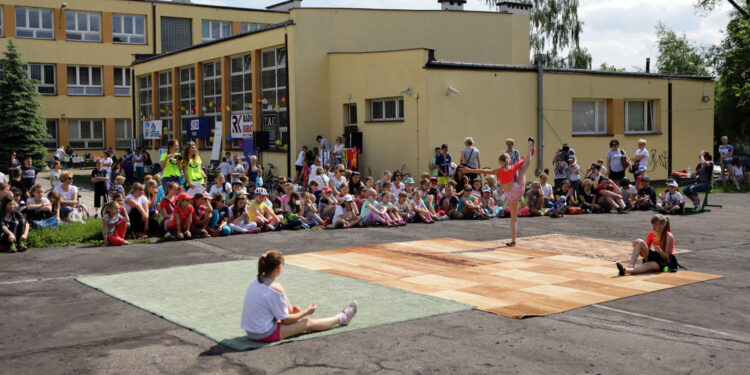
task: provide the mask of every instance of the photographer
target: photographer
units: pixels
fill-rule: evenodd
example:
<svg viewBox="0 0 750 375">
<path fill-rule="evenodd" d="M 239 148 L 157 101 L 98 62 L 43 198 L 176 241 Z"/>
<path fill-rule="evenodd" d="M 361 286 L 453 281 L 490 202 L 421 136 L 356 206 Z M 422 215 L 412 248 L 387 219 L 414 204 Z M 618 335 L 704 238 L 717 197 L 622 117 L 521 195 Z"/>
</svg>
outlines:
<svg viewBox="0 0 750 375">
<path fill-rule="evenodd" d="M 179 141 L 175 139 L 171 139 L 168 144 L 168 151 L 160 156 L 160 165 L 163 172 L 162 184 L 165 191 L 169 182 L 176 182 L 179 186 L 180 182 L 181 170 L 180 165 L 182 158 L 179 152 Z"/>
</svg>

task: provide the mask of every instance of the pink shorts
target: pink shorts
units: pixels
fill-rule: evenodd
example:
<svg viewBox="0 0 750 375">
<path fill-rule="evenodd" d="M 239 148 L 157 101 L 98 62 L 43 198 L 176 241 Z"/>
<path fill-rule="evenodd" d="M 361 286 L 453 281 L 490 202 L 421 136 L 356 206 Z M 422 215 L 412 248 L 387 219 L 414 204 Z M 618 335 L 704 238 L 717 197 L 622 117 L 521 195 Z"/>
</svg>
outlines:
<svg viewBox="0 0 750 375">
<path fill-rule="evenodd" d="M 265 343 L 272 343 L 277 342 L 281 340 L 281 336 L 280 332 L 281 328 L 281 324 L 277 323 L 276 322 L 276 327 L 274 331 L 268 336 L 262 339 L 254 340 L 253 341 Z"/>
<path fill-rule="evenodd" d="M 513 201 L 518 202 L 523 197 L 524 191 L 524 187 L 519 184 L 518 182 L 514 182 L 514 184 L 512 188 L 509 192 L 507 192 L 509 201 Z"/>
</svg>

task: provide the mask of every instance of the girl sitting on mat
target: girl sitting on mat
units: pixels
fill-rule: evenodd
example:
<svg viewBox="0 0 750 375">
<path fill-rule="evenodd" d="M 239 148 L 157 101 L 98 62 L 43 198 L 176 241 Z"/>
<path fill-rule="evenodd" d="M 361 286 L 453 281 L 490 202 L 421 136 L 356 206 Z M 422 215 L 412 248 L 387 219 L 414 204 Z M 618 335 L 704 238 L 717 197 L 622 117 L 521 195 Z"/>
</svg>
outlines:
<svg viewBox="0 0 750 375">
<path fill-rule="evenodd" d="M 315 312 L 316 304 L 310 304 L 304 311 L 298 306 L 291 304 L 281 284 L 274 280 L 281 274 L 284 263 L 284 258 L 280 251 L 272 250 L 263 254 L 258 261 L 258 274 L 256 279 L 251 283 L 247 289 L 243 305 L 241 328 L 247 332 L 248 338 L 257 342 L 272 343 L 310 331 L 326 331 L 338 325 L 346 326 L 357 312 L 358 305 L 356 301 L 352 302 L 338 314 L 327 318 L 318 319 L 306 318 Z"/>
<path fill-rule="evenodd" d="M 669 266 L 669 259 L 672 254 L 674 249 L 675 239 L 674 235 L 670 232 L 670 222 L 668 217 L 660 214 L 656 214 L 651 218 L 652 232 L 648 234 L 646 241 L 638 239 L 633 242 L 633 250 L 628 267 L 623 267 L 620 263 L 616 263 L 620 277 L 629 274 L 637 274 L 649 272 L 660 272 Z M 636 267 L 635 265 L 639 255 L 645 259 L 645 263 Z"/>
</svg>

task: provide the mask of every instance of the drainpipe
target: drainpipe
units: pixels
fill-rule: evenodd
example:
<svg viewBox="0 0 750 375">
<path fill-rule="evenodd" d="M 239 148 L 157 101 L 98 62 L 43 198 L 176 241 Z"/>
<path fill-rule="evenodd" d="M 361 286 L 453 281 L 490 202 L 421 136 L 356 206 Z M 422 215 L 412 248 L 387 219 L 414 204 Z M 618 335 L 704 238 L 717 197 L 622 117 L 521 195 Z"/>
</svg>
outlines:
<svg viewBox="0 0 750 375">
<path fill-rule="evenodd" d="M 673 100 L 673 89 L 671 79 L 668 84 L 668 155 L 667 159 L 668 163 L 668 171 L 667 178 L 670 178 L 673 168 L 672 148 L 673 140 L 673 114 L 672 110 Z"/>
<path fill-rule="evenodd" d="M 537 66 L 538 80 L 538 98 L 537 119 L 538 131 L 536 143 L 537 149 L 538 165 L 534 175 L 539 176 L 543 171 L 543 146 L 544 142 L 543 133 L 543 67 L 547 58 L 546 54 L 537 54 L 535 57 L 535 65 Z"/>
<path fill-rule="evenodd" d="M 291 168 L 291 152 L 292 148 L 291 139 L 291 94 L 289 77 L 290 63 L 290 52 L 288 42 L 287 28 L 285 27 L 285 45 L 287 56 L 287 65 L 285 73 L 286 77 L 287 93 L 287 131 L 288 135 L 287 146 L 287 170 L 290 176 L 292 175 Z"/>
</svg>

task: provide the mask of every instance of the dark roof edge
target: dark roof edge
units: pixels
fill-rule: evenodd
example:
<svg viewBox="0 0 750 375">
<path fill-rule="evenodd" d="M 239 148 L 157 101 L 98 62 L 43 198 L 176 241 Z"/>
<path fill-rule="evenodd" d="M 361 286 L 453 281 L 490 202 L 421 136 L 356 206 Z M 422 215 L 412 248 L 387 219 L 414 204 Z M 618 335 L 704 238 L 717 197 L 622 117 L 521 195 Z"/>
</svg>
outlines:
<svg viewBox="0 0 750 375">
<path fill-rule="evenodd" d="M 420 50 L 425 51 L 430 51 L 430 49 L 423 47 L 413 47 L 411 48 L 406 48 L 387 50 L 360 51 L 334 51 L 328 52 L 329 55 L 336 54 L 364 54 L 385 53 L 395 52 L 412 51 Z"/>
<path fill-rule="evenodd" d="M 592 75 L 626 77 L 650 78 L 695 80 L 704 81 L 714 81 L 714 77 L 705 77 L 686 75 L 673 75 L 653 73 L 627 72 L 601 71 L 577 69 L 555 68 L 550 68 L 544 67 L 544 73 L 571 74 Z M 456 62 L 433 60 L 429 60 L 423 68 L 430 69 L 478 70 L 491 71 L 517 71 L 536 72 L 538 67 L 532 66 L 508 65 Z"/>
<path fill-rule="evenodd" d="M 194 45 L 173 51 L 156 55 L 144 55 L 148 57 L 138 59 L 138 56 L 145 56 L 143 55 L 136 55 L 136 59 L 130 64 L 132 66 L 176 54 L 194 49 L 200 48 L 219 43 L 239 38 L 272 30 L 292 25 L 295 23 L 291 20 L 290 20 L 270 26 L 264 29 L 260 30 L 242 33 L 228 37 Z"/>
<path fill-rule="evenodd" d="M 227 9 L 247 11 L 251 11 L 273 13 L 289 13 L 284 11 L 277 11 L 264 9 L 250 8 L 237 7 L 221 5 L 216 5 L 193 3 L 181 3 L 162 0 L 136 0 L 143 2 L 159 4 L 175 5 L 186 6 L 191 6 L 212 8 Z"/>
</svg>

